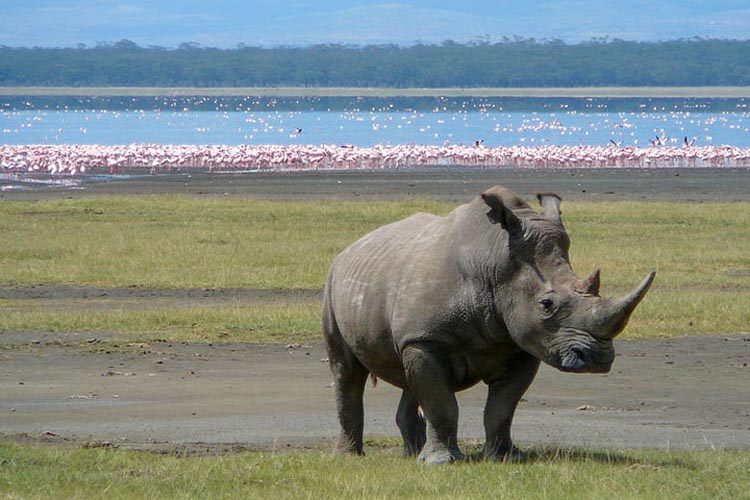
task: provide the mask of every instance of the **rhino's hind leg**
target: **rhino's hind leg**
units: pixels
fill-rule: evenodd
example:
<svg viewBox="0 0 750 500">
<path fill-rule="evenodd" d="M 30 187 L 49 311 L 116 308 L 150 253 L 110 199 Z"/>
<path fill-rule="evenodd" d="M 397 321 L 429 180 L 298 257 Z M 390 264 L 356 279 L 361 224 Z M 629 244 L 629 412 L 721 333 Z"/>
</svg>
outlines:
<svg viewBox="0 0 750 500">
<path fill-rule="evenodd" d="M 334 378 L 335 394 L 340 427 L 340 436 L 338 442 L 338 450 L 363 455 L 363 440 L 364 418 L 363 395 L 367 378 L 369 372 L 354 358 L 343 362 L 339 360 L 334 361 L 334 357 L 329 352 L 329 358 L 331 362 L 331 368 Z"/>
<path fill-rule="evenodd" d="M 410 391 L 404 390 L 402 393 L 397 412 L 396 421 L 401 433 L 404 443 L 403 452 L 405 456 L 417 456 L 424 446 L 426 439 L 426 423 L 419 413 L 419 405 L 417 401 Z"/>
<path fill-rule="evenodd" d="M 368 375 L 368 371 L 356 358 L 344 341 L 327 302 L 324 306 L 323 327 L 330 367 L 334 380 L 335 395 L 340 426 L 340 435 L 338 443 L 339 450 L 350 453 L 363 454 L 363 438 L 364 418 L 363 395 Z"/>
<path fill-rule="evenodd" d="M 463 455 L 458 446 L 457 439 L 458 417 L 458 406 L 447 365 L 441 355 L 433 350 L 428 343 L 408 345 L 403 351 L 402 356 L 409 387 L 422 408 L 427 422 L 426 441 L 418 457 L 418 461 L 430 464 L 438 464 L 447 463 L 463 459 Z"/>
</svg>

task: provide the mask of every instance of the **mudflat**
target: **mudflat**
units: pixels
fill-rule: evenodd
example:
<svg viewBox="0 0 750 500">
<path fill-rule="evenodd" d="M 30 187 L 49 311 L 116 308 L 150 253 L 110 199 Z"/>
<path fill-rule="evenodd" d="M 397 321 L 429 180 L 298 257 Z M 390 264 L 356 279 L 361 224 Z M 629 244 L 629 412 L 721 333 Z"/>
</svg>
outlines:
<svg viewBox="0 0 750 500">
<path fill-rule="evenodd" d="M 283 200 L 308 199 L 360 200 L 400 200 L 412 197 L 427 197 L 447 202 L 464 203 L 491 185 L 504 184 L 523 197 L 532 199 L 536 192 L 554 191 L 567 201 L 692 201 L 699 202 L 722 201 L 750 201 L 750 168 L 661 168 L 639 169 L 620 168 L 604 169 L 535 169 L 448 167 L 419 167 L 408 169 L 339 171 L 335 170 L 274 172 L 210 173 L 198 170 L 154 175 L 123 175 L 119 176 L 81 175 L 74 177 L 81 184 L 67 187 L 30 183 L 23 189 L 0 192 L 0 200 L 34 200 L 51 198 L 141 194 L 185 194 L 195 196 L 241 196 Z"/>
<path fill-rule="evenodd" d="M 0 438 L 141 449 L 213 452 L 217 450 L 330 446 L 338 428 L 325 349 L 320 341 L 305 345 L 271 345 L 224 343 L 121 342 L 109 334 L 55 334 L 32 332 L 1 332 L 0 337 Z M 618 353 L 611 373 L 604 375 L 570 375 L 544 366 L 519 407 L 514 424 L 514 438 L 521 447 L 557 445 L 568 447 L 689 449 L 750 449 L 750 335 L 746 333 L 649 340 L 629 340 L 626 333 L 614 343 Z M 463 203 L 492 184 L 504 184 L 528 199 L 537 191 L 555 191 L 566 200 L 605 201 L 750 201 L 750 169 L 549 170 L 447 168 L 380 171 L 215 174 L 192 172 L 127 178 L 88 178 L 75 188 L 55 186 L 0 192 L 1 199 L 34 200 L 63 197 L 183 193 L 195 196 L 251 196 L 283 200 L 308 199 L 361 200 L 427 197 Z M 365 391 L 366 438 L 396 437 L 395 412 L 400 392 L 383 382 Z M 280 291 L 224 290 L 213 291 L 106 289 L 110 297 L 157 294 L 172 300 L 235 300 L 272 302 Z M 482 440 L 482 411 L 486 390 L 481 385 L 460 393 L 460 438 Z M 85 298 L 102 291 L 82 286 L 0 286 L 0 298 Z"/>
</svg>

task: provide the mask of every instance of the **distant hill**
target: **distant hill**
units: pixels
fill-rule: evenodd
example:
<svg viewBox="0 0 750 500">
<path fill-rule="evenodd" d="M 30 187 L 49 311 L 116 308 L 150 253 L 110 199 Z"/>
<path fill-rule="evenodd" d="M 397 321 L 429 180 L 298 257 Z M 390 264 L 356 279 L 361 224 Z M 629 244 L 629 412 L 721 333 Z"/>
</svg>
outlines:
<svg viewBox="0 0 750 500">
<path fill-rule="evenodd" d="M 447 39 L 463 43 L 479 40 L 494 43 L 517 36 L 539 40 L 560 40 L 566 43 L 578 43 L 603 38 L 651 42 L 700 37 L 708 39 L 750 39 L 750 3 L 746 0 L 474 0 L 467 1 L 439 0 L 384 1 L 380 0 L 318 0 L 314 2 L 243 0 L 188 0 L 156 2 L 152 0 L 96 1 L 3 0 L 0 4 L 0 19 L 4 20 L 0 34 L 0 45 L 34 47 L 76 47 L 79 43 L 93 46 L 103 41 L 110 43 L 125 38 L 145 46 L 156 45 L 173 48 L 185 41 L 194 42 L 204 47 L 234 48 L 239 44 L 268 47 L 284 45 L 295 46 L 329 43 L 366 45 L 388 43 L 410 46 L 416 43 L 435 44 Z"/>
<path fill-rule="evenodd" d="M 438 45 L 415 45 L 407 47 L 394 45 L 347 46 L 338 44 L 275 48 L 243 47 L 232 49 L 201 48 L 193 44 L 182 44 L 179 48 L 141 47 L 129 40 L 87 48 L 20 48 L 0 47 L 0 86 L 176 86 L 199 87 L 291 86 L 344 87 L 569 87 L 594 86 L 750 86 L 750 41 L 692 39 L 655 43 L 601 40 L 570 45 L 559 41 L 540 42 L 517 38 L 499 43 L 459 44 L 448 40 Z"/>
</svg>

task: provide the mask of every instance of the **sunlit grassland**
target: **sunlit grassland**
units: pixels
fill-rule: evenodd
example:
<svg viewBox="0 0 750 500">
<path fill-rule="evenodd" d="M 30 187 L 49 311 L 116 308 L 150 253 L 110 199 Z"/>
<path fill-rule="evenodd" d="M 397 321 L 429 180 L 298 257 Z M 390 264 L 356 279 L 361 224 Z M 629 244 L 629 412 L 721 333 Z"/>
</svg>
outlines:
<svg viewBox="0 0 750 500">
<path fill-rule="evenodd" d="M 563 207 L 567 228 L 572 240 L 571 258 L 573 266 L 582 275 L 598 267 L 602 270 L 603 295 L 621 293 L 645 276 L 645 270 L 652 269 L 657 271 L 656 281 L 646 300 L 640 305 L 628 328 L 628 337 L 640 337 L 710 333 L 749 332 L 750 325 L 750 255 L 746 242 L 750 240 L 750 206 L 744 204 L 646 203 L 620 202 L 621 203 L 571 204 Z"/>
<path fill-rule="evenodd" d="M 115 287 L 132 286 L 175 288 L 202 287 L 291 288 L 321 288 L 332 257 L 349 243 L 375 227 L 421 210 L 445 211 L 449 208 L 428 201 L 396 203 L 276 202 L 244 199 L 205 200 L 171 197 L 131 197 L 0 204 L 0 283 L 74 283 Z"/>
<path fill-rule="evenodd" d="M 35 202 L 0 202 L 0 284 L 7 286 L 43 284 L 71 284 L 103 287 L 190 288 L 321 289 L 332 258 L 360 236 L 381 225 L 421 210 L 445 215 L 453 206 L 428 200 L 393 202 L 279 202 L 237 198 L 221 199 L 197 199 L 185 196 L 133 196 Z M 733 333 L 750 331 L 750 253 L 746 250 L 750 234 L 750 207 L 745 203 L 564 203 L 563 216 L 572 241 L 571 261 L 581 277 L 601 267 L 603 295 L 615 295 L 633 287 L 651 270 L 658 271 L 654 287 L 635 314 L 625 335 L 630 337 L 673 336 L 697 333 Z M 233 302 L 219 304 L 152 300 L 146 308 L 134 303 L 115 303 L 105 298 L 0 300 L 0 330 L 46 332 L 73 331 L 102 331 L 179 340 L 228 339 L 254 341 L 308 339 L 318 336 L 320 304 L 317 300 L 281 300 L 268 304 Z"/>
<path fill-rule="evenodd" d="M 313 340 L 320 336 L 319 331 L 321 304 L 316 300 L 290 302 L 284 301 L 263 304 L 234 302 L 230 304 L 207 304 L 193 303 L 178 305 L 173 302 L 142 304 L 132 302 L 119 306 L 106 300 L 92 299 L 86 307 L 81 307 L 80 301 L 27 299 L 0 302 L 3 317 L 0 321 L 0 329 L 7 331 L 21 331 L 38 333 L 87 332 L 115 332 L 133 339 L 145 340 L 168 339 L 172 341 L 253 341 L 284 342 Z"/>
<path fill-rule="evenodd" d="M 347 499 L 437 498 L 466 499 L 623 499 L 744 498 L 750 489 L 750 452 L 697 452 L 534 450 L 526 463 L 505 464 L 472 462 L 435 467 L 422 466 L 389 450 L 377 450 L 368 457 L 337 456 L 326 451 L 311 451 L 291 453 L 241 453 L 215 456 L 165 455 L 104 449 L 76 449 L 0 444 L 0 493 L 9 498 L 157 499 L 162 498 Z"/>
</svg>

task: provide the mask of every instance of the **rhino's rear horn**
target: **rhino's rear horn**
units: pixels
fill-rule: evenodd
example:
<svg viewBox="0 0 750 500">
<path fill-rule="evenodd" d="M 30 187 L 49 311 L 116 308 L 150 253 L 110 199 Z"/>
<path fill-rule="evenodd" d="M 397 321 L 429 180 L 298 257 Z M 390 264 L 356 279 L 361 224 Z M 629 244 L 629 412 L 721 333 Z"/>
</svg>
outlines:
<svg viewBox="0 0 750 500">
<path fill-rule="evenodd" d="M 537 193 L 537 198 L 540 204 L 544 208 L 542 215 L 543 217 L 554 220 L 559 221 L 561 220 L 561 211 L 560 209 L 561 199 L 556 193 Z"/>
<path fill-rule="evenodd" d="M 578 281 L 575 287 L 575 291 L 580 294 L 585 295 L 598 296 L 600 287 L 600 270 L 596 269 L 592 274 L 585 279 Z"/>
</svg>

